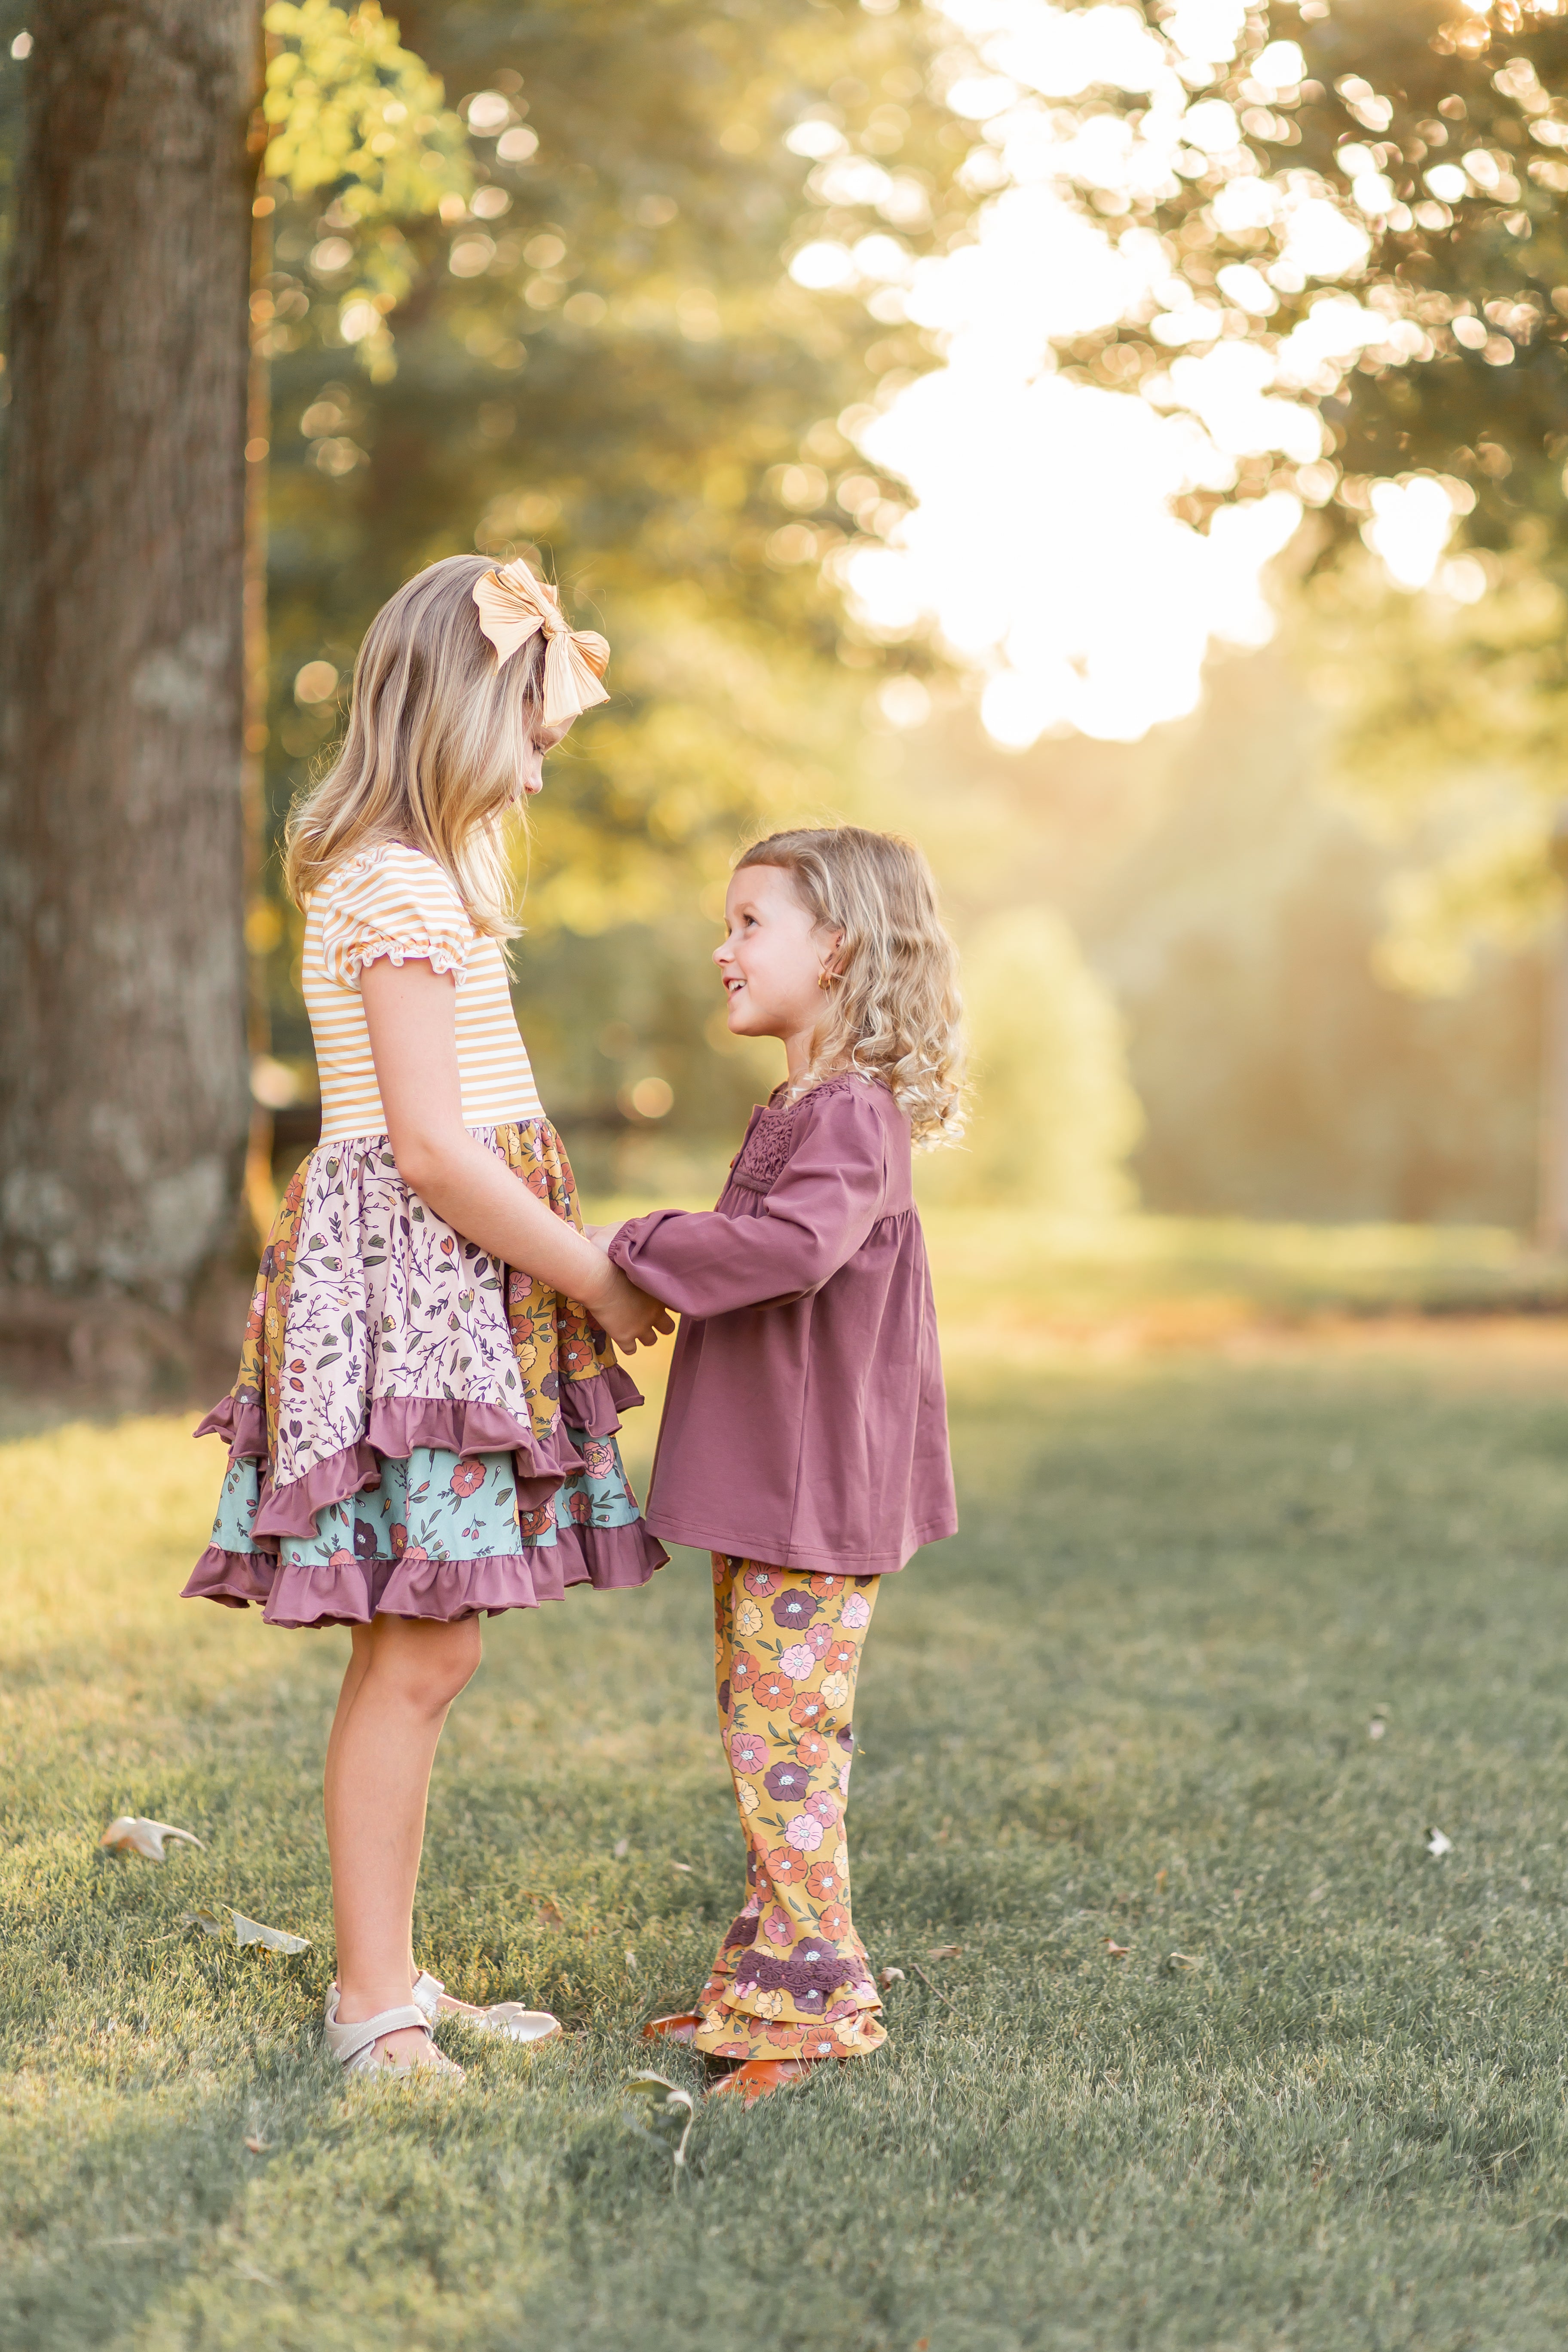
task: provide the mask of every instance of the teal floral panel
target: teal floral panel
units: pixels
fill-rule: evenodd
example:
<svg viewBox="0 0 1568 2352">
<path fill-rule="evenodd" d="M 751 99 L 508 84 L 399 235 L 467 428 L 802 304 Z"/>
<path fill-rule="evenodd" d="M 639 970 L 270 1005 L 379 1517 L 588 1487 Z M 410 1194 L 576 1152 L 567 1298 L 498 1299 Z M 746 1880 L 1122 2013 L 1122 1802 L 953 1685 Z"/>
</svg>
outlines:
<svg viewBox="0 0 1568 2352">
<path fill-rule="evenodd" d="M 510 1556 L 530 1549 L 554 1548 L 560 1520 L 603 1528 L 635 1524 L 638 1517 L 614 1438 L 595 1439 L 567 1432 L 587 1467 L 565 1481 L 548 1500 L 520 1517 L 511 1451 L 459 1455 L 448 1450 L 416 1447 L 407 1458 L 384 1457 L 379 1486 L 317 1510 L 315 1537 L 286 1536 L 279 1539 L 279 1559 L 283 1566 L 317 1566 L 347 1552 L 363 1562 L 393 1560 L 408 1555 L 456 1561 Z M 211 1540 L 215 1548 L 244 1554 L 254 1550 L 251 1530 L 258 1502 L 260 1466 L 255 1460 L 233 1460 L 224 1481 Z"/>
</svg>

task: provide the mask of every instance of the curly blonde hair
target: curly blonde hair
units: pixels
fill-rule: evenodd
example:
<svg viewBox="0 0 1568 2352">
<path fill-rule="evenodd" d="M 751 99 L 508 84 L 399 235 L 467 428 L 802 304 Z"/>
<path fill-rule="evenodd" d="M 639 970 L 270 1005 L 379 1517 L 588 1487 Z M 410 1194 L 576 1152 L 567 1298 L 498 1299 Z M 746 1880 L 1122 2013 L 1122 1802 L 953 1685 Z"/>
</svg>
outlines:
<svg viewBox="0 0 1568 2352">
<path fill-rule="evenodd" d="M 829 968 L 834 975 L 806 1068 L 790 1085 L 786 1099 L 794 1100 L 827 1076 L 848 1070 L 885 1083 L 910 1120 L 912 1140 L 925 1148 L 957 1141 L 963 1129 L 963 1045 L 956 949 L 942 923 L 933 877 L 921 851 L 900 836 L 841 825 L 775 834 L 749 846 L 734 869 L 767 866 L 784 870 L 817 928 L 842 934 Z"/>
<path fill-rule="evenodd" d="M 510 875 L 502 835 L 506 817 L 520 807 L 519 778 L 524 759 L 541 727 L 543 636 L 542 633 L 499 669 L 492 646 L 481 633 L 473 599 L 474 583 L 492 566 L 482 555 L 458 555 L 437 562 L 404 584 L 381 609 L 367 632 L 355 662 L 348 731 L 331 768 L 295 803 L 287 829 L 284 874 L 290 897 L 301 907 L 336 866 L 367 848 L 395 841 L 424 851 L 445 869 L 479 933 L 503 940 L 516 936 Z"/>
</svg>

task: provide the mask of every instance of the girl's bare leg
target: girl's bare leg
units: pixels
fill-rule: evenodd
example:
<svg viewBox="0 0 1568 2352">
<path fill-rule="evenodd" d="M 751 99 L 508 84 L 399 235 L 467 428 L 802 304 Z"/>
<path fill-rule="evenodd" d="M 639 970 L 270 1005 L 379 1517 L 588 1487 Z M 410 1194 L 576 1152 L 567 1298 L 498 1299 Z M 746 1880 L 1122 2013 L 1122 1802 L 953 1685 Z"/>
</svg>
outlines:
<svg viewBox="0 0 1568 2352">
<path fill-rule="evenodd" d="M 351 1659 L 345 1670 L 326 1750 L 325 1779 L 329 1788 L 333 1780 L 335 1755 L 341 1734 L 370 1661 L 372 1643 L 372 1627 L 356 1625 L 351 1628 Z"/>
<path fill-rule="evenodd" d="M 449 1706 L 479 1664 L 480 1634 L 477 1618 L 450 1623 L 377 1616 L 369 1626 L 353 1629 L 353 1648 L 328 1746 L 325 1792 L 327 1834 L 331 1863 L 342 2022 L 351 2022 L 409 2003 L 411 1918 L 422 1845 L 428 1783 L 437 1741 Z M 422 2032 L 408 2028 L 383 2038 L 380 2052 L 401 2062 L 421 2058 L 427 2047 Z"/>
</svg>

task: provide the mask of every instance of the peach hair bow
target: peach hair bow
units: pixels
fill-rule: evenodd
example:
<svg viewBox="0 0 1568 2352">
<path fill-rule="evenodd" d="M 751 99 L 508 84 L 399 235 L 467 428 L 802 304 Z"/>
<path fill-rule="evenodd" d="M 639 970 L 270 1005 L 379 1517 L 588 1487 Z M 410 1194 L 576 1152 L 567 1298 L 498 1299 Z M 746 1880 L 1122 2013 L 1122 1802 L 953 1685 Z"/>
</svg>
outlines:
<svg viewBox="0 0 1568 2352">
<path fill-rule="evenodd" d="M 496 647 L 498 670 L 541 629 L 546 637 L 543 690 L 543 717 L 546 727 L 563 726 L 589 708 L 611 698 L 600 681 L 611 653 L 606 640 L 596 632 L 573 630 L 564 619 L 556 589 L 535 576 L 520 558 L 482 575 L 472 589 L 481 631 Z"/>
</svg>

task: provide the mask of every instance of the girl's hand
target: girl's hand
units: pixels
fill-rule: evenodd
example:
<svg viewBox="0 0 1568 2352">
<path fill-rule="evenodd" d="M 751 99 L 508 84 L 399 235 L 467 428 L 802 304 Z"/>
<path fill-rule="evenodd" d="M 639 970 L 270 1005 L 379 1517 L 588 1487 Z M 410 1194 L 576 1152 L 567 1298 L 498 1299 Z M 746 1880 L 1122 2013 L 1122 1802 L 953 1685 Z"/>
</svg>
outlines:
<svg viewBox="0 0 1568 2352">
<path fill-rule="evenodd" d="M 582 1300 L 617 1347 L 630 1353 L 639 1345 L 651 1348 L 659 1334 L 671 1332 L 675 1325 L 668 1309 L 632 1282 L 605 1257 L 604 1276 Z"/>
</svg>

